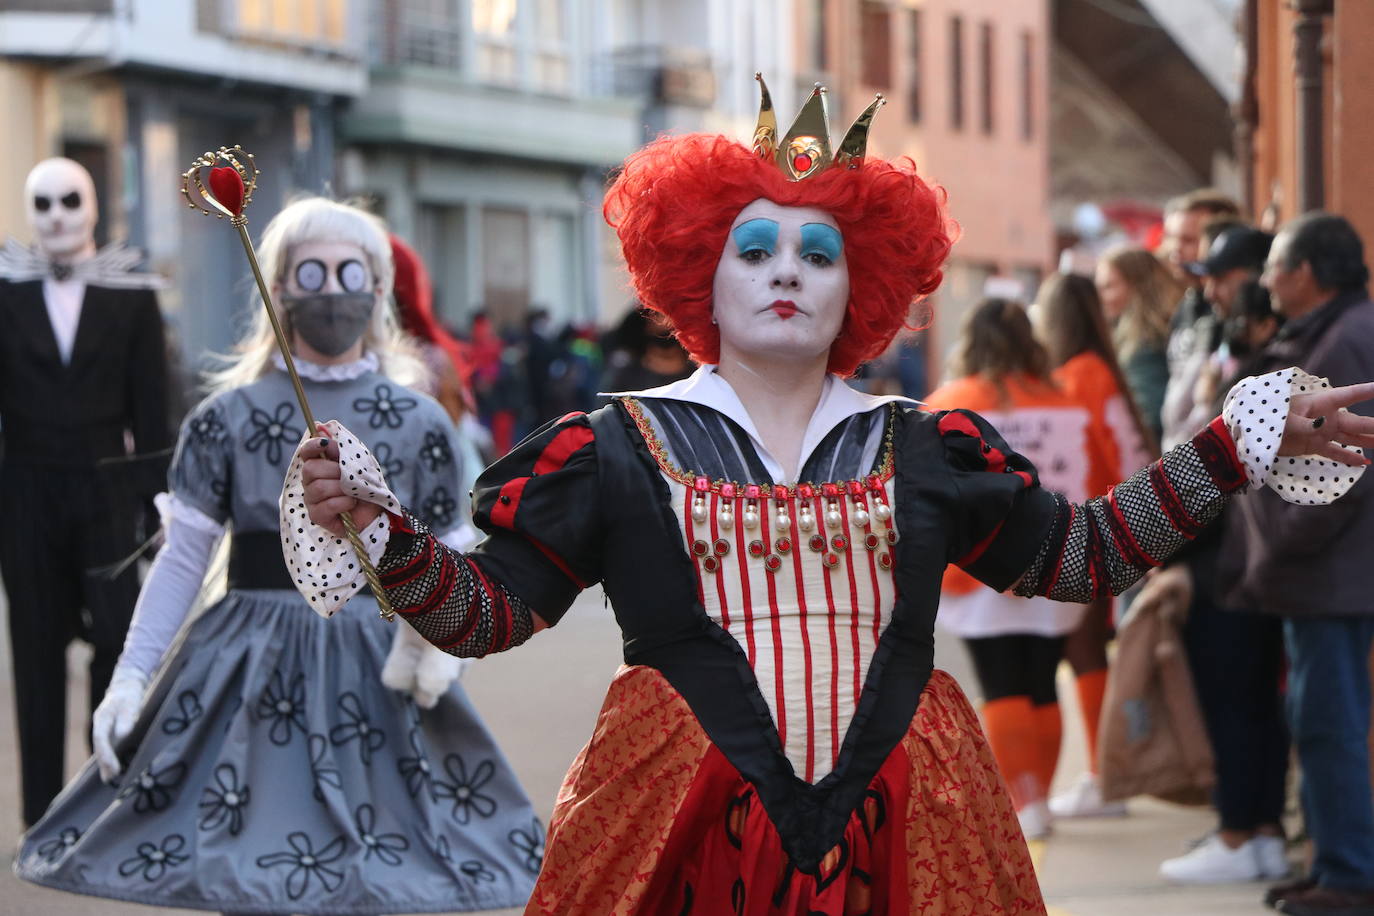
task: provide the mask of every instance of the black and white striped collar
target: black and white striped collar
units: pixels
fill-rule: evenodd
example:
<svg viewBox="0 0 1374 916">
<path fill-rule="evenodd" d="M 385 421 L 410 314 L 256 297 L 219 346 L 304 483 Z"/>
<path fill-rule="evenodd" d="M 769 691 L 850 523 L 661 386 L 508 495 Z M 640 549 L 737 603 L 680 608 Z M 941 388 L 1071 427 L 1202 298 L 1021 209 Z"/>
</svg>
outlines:
<svg viewBox="0 0 1374 916">
<path fill-rule="evenodd" d="M 705 363 L 689 377 L 667 385 L 641 391 L 608 393 L 613 397 L 629 397 L 641 400 L 664 400 L 694 404 L 709 408 L 725 417 L 746 434 L 758 459 L 773 482 L 783 482 L 782 465 L 765 449 L 755 425 L 734 389 L 717 371 L 715 365 Z M 919 406 L 920 402 L 898 395 L 876 396 L 857 391 L 835 375 L 827 375 L 821 396 L 808 424 L 803 440 L 800 466 L 805 469 L 818 463 L 812 459 L 824 457 L 813 454 L 823 443 L 834 440 L 831 434 L 836 428 L 857 416 L 868 414 L 894 402 Z M 876 441 L 871 445 L 866 441 L 863 451 L 867 460 L 872 460 L 871 452 L 876 452 Z M 844 469 L 841 474 L 853 474 L 853 469 Z"/>
</svg>

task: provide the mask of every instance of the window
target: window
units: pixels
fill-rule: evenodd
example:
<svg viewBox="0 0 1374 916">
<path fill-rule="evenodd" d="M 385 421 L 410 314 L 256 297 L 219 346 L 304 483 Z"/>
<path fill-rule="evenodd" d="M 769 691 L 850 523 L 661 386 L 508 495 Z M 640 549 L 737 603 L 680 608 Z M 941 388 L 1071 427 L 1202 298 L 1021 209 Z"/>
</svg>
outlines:
<svg viewBox="0 0 1374 916">
<path fill-rule="evenodd" d="M 910 8 L 907 12 L 909 41 L 908 119 L 913 123 L 920 123 L 922 110 L 922 80 L 923 56 L 921 47 L 922 37 L 922 10 Z"/>
<path fill-rule="evenodd" d="M 826 43 L 827 35 L 826 17 L 827 19 L 828 0 L 811 0 L 809 34 L 811 42 L 812 67 L 818 72 L 825 72 L 828 67 L 828 59 Z"/>
<path fill-rule="evenodd" d="M 891 84 L 891 55 L 890 14 L 885 4 L 874 0 L 863 0 L 860 6 L 860 36 L 862 79 L 866 85 L 879 89 L 888 89 Z"/>
<path fill-rule="evenodd" d="M 291 3 L 273 3 L 268 0 L 226 0 L 220 12 L 225 31 L 237 37 L 304 46 L 320 46 L 339 48 L 345 45 L 347 37 L 345 0 L 297 0 Z"/>
<path fill-rule="evenodd" d="M 482 209 L 483 305 L 495 326 L 504 329 L 522 326 L 530 300 L 530 222 L 528 212 L 521 210 L 491 207 Z"/>
<path fill-rule="evenodd" d="M 994 132 L 994 97 L 995 67 L 993 27 L 991 22 L 981 23 L 979 41 L 981 105 L 981 125 L 983 133 L 990 135 Z"/>
<path fill-rule="evenodd" d="M 518 0 L 471 0 L 472 24 L 476 40 L 477 72 L 479 77 L 488 81 L 506 84 L 516 84 L 519 75 L 518 56 L 516 44 Z"/>
<path fill-rule="evenodd" d="M 443 324 L 453 327 L 466 325 L 470 321 L 468 295 L 469 259 L 467 244 L 465 207 L 421 203 L 418 214 L 416 245 L 426 264 L 430 266 L 433 295 L 433 311 Z"/>
<path fill-rule="evenodd" d="M 1021 129 L 1022 139 L 1028 141 L 1034 137 L 1034 100 L 1036 87 L 1034 78 L 1033 37 L 1029 31 L 1024 31 L 1021 36 Z"/>
<path fill-rule="evenodd" d="M 570 91 L 571 68 L 569 58 L 567 10 L 565 6 L 566 0 L 537 0 L 534 6 L 535 19 L 534 26 L 535 47 L 534 52 L 534 78 L 536 88 L 547 91 L 566 93 Z"/>
<path fill-rule="evenodd" d="M 963 79 L 964 71 L 963 48 L 963 21 L 961 16 L 952 16 L 950 22 L 949 36 L 950 40 L 950 114 L 951 126 L 958 131 L 964 127 L 964 94 Z"/>
<path fill-rule="evenodd" d="M 471 25 L 475 46 L 474 74 L 479 80 L 506 86 L 520 86 L 540 91 L 565 94 L 570 92 L 573 71 L 570 42 L 569 0 L 467 0 L 471 8 Z"/>
</svg>

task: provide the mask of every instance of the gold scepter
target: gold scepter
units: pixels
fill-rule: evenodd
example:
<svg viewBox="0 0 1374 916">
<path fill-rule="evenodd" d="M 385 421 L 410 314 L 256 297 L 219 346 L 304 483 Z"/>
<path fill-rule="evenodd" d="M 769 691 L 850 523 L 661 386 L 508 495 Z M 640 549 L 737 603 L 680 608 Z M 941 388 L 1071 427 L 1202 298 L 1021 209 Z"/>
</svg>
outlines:
<svg viewBox="0 0 1374 916">
<path fill-rule="evenodd" d="M 227 217 L 236 229 L 250 265 L 307 426 L 313 436 L 317 426 L 296 368 L 290 346 L 285 336 L 259 265 L 247 228 L 247 218 L 243 211 L 251 201 L 260 172 L 252 155 L 237 144 L 198 156 L 182 177 L 181 191 L 190 207 L 220 219 Z M 394 620 L 394 610 L 386 595 L 378 574 L 370 560 L 349 512 L 340 515 L 348 541 L 358 558 L 367 581 L 379 605 L 381 617 L 389 621 Z M 201 173 L 206 168 L 210 169 L 208 189 Z M 203 203 L 197 201 L 190 192 L 193 184 Z M 227 166 L 216 165 L 222 159 Z"/>
</svg>

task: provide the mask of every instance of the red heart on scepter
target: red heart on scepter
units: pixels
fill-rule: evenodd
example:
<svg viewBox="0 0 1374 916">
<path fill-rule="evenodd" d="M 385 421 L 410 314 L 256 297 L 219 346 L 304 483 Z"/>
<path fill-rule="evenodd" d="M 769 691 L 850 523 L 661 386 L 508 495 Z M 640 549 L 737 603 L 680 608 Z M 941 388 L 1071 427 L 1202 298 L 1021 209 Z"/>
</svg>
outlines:
<svg viewBox="0 0 1374 916">
<path fill-rule="evenodd" d="M 209 175 L 209 183 L 211 191 L 216 200 L 235 216 L 242 214 L 245 189 L 241 176 L 233 167 L 213 167 Z"/>
</svg>

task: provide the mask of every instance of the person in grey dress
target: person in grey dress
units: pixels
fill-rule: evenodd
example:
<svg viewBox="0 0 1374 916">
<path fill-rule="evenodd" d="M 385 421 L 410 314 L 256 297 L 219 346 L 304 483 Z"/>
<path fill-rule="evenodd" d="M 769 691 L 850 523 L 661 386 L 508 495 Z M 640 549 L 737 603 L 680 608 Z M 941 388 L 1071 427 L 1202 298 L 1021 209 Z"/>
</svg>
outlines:
<svg viewBox="0 0 1374 916">
<path fill-rule="evenodd" d="M 14 869 L 22 879 L 63 890 L 144 903 L 244 913 L 375 914 L 489 909 L 523 905 L 541 865 L 544 833 L 521 786 L 457 683 L 457 661 L 381 620 L 375 602 L 354 602 L 329 621 L 310 612 L 280 557 L 279 504 L 282 478 L 306 427 L 260 304 L 260 321 L 182 428 L 169 475 L 169 492 L 159 497 L 167 540 L 146 582 L 111 686 L 94 717 L 95 756 L 23 838 Z M 313 410 L 356 429 L 404 499 L 450 542 L 463 545 L 468 528 L 459 511 L 461 471 L 454 426 L 438 403 L 399 383 L 417 368 L 390 316 L 391 254 L 381 224 L 361 211 L 320 198 L 291 204 L 266 228 L 260 248 Z M 202 592 L 217 544 L 229 532 L 229 592 L 178 632 Z"/>
</svg>

